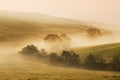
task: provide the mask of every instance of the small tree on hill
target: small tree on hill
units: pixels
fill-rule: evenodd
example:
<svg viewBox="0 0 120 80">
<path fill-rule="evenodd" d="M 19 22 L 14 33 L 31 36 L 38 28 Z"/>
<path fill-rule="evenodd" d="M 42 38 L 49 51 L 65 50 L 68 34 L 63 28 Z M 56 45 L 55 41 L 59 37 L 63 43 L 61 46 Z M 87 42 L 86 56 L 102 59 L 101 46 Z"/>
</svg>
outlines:
<svg viewBox="0 0 120 80">
<path fill-rule="evenodd" d="M 26 55 L 33 55 L 40 54 L 38 49 L 36 49 L 38 48 L 33 45 L 27 45 L 27 46 L 23 48 L 20 52 L 21 54 Z"/>
<path fill-rule="evenodd" d="M 45 49 L 41 49 L 40 52 L 41 56 L 47 56 L 47 53 Z"/>
<path fill-rule="evenodd" d="M 94 39 L 99 37 L 102 36 L 102 33 L 99 29 L 95 28 L 89 28 L 86 32 L 86 36 L 91 39 Z"/>
<path fill-rule="evenodd" d="M 94 65 L 96 63 L 96 59 L 94 55 L 91 54 L 87 56 L 85 62 L 85 64 L 90 65 Z"/>
<path fill-rule="evenodd" d="M 85 65 L 87 65 L 87 66 L 101 69 L 105 69 L 106 65 L 105 67 L 105 60 L 100 56 L 96 56 L 91 54 L 87 56 L 85 61 Z"/>
<path fill-rule="evenodd" d="M 61 57 L 65 62 L 66 63 L 74 65 L 79 65 L 80 63 L 80 59 L 79 55 L 78 55 L 72 51 L 71 52 L 67 51 L 63 51 Z"/>
<path fill-rule="evenodd" d="M 112 69 L 118 71 L 120 71 L 120 54 L 119 54 L 115 56 L 114 56 L 111 62 L 112 66 Z"/>
<path fill-rule="evenodd" d="M 54 62 L 58 60 L 57 59 L 58 57 L 56 53 L 51 53 L 49 56 L 50 60 Z"/>
</svg>

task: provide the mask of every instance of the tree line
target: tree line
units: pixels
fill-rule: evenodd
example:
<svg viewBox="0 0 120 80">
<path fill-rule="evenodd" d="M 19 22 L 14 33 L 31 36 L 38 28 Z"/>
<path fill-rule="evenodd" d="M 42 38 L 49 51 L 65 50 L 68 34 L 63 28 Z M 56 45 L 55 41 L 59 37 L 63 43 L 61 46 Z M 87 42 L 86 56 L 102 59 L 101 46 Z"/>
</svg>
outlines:
<svg viewBox="0 0 120 80">
<path fill-rule="evenodd" d="M 19 53 L 26 56 L 35 56 L 39 58 L 44 58 L 44 59 L 48 58 L 50 63 L 50 64 L 58 66 L 57 65 L 63 64 L 61 65 L 65 66 L 67 66 L 65 65 L 69 66 L 81 68 L 82 67 L 89 69 L 94 69 L 105 70 L 109 70 L 120 71 L 120 54 L 118 54 L 114 56 L 113 56 L 111 61 L 107 62 L 106 59 L 105 59 L 101 56 L 99 56 L 92 54 L 87 55 L 85 59 L 83 60 L 82 59 L 80 56 L 81 55 L 79 55 L 73 51 L 62 51 L 62 52 L 59 56 L 56 52 L 55 54 L 54 52 L 49 54 L 43 49 L 39 51 L 37 47 L 33 45 L 29 45 L 25 47 L 24 47 Z M 85 61 L 83 62 L 81 61 Z"/>
</svg>

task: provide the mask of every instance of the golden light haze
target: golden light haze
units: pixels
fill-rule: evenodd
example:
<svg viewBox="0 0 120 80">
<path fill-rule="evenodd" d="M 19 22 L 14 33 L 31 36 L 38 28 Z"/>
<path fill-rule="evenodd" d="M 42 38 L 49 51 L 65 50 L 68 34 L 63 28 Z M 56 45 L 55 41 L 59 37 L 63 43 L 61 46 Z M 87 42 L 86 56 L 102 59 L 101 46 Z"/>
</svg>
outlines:
<svg viewBox="0 0 120 80">
<path fill-rule="evenodd" d="M 120 0 L 0 0 L 0 10 L 4 10 L 7 11 L 7 10 L 12 11 L 16 11 L 29 12 L 42 13 L 51 15 L 61 17 L 69 18 L 73 19 L 84 20 L 91 21 L 100 22 L 113 25 L 120 26 Z M 120 27 L 115 27 L 118 28 Z"/>
</svg>

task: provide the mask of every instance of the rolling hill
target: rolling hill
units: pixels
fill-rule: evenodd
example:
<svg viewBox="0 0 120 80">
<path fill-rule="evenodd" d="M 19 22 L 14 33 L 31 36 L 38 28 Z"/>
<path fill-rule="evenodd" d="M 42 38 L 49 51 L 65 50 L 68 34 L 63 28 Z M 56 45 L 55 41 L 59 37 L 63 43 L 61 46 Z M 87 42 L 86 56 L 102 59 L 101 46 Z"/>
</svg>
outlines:
<svg viewBox="0 0 120 80">
<path fill-rule="evenodd" d="M 21 59 L 23 58 L 19 56 L 21 55 L 16 54 L 18 55 L 9 55 L 9 59 L 7 56 L 4 56 L 4 62 L 0 61 L 0 79 L 3 80 L 119 80 L 120 78 L 120 72 L 101 71 L 93 70 L 80 69 L 69 67 L 63 67 L 53 66 L 46 64 L 38 62 L 31 61 L 23 59 Z M 2 59 L 1 57 L 0 59 Z"/>
<path fill-rule="evenodd" d="M 44 35 L 51 33 L 59 33 L 57 34 L 61 33 L 74 34 L 83 33 L 89 28 L 93 26 L 91 26 L 76 20 L 72 20 L 63 18 L 56 17 L 42 14 L 32 13 L 15 12 L 0 11 L 0 42 L 3 41 L 1 42 L 17 41 L 21 41 L 25 39 L 34 38 L 39 38 L 39 39 Z M 107 30 L 101 29 L 102 30 L 107 32 Z M 94 27 L 96 27 L 95 25 Z"/>
<path fill-rule="evenodd" d="M 89 54 L 93 54 L 101 56 L 106 59 L 108 60 L 112 60 L 110 59 L 117 54 L 120 54 L 120 43 L 111 43 L 113 44 L 109 44 L 99 45 L 86 47 L 78 48 L 73 49 L 73 51 L 74 51 L 79 54 L 82 58 L 84 58 Z"/>
<path fill-rule="evenodd" d="M 18 44 L 17 46 L 4 47 L 6 46 L 1 45 L 0 48 L 1 53 L 0 56 L 0 79 L 3 80 L 116 80 L 120 79 L 120 73 L 118 72 L 103 71 L 89 70 L 73 68 L 64 67 L 52 66 L 47 64 L 35 62 L 31 60 L 31 61 L 23 59 L 18 53 L 19 49 L 22 47 L 19 48 Z M 39 39 L 39 40 L 45 35 L 52 33 L 57 33 L 78 34 L 85 33 L 85 32 L 88 28 L 95 27 L 97 26 L 91 26 L 86 24 L 79 21 L 62 18 L 59 18 L 47 15 L 41 14 L 32 13 L 14 12 L 10 12 L 0 11 L 0 42 L 13 42 L 17 43 L 17 41 L 21 42 L 27 39 L 30 40 L 35 39 Z M 108 59 L 110 59 L 112 55 L 113 56 L 118 53 L 120 52 L 119 47 L 120 49 L 120 43 L 117 43 L 113 44 L 108 44 L 89 47 L 79 48 L 71 49 L 74 51 L 78 53 L 83 58 L 90 53 L 93 54 L 100 55 Z M 107 32 L 107 30 L 101 29 L 100 30 Z"/>
</svg>

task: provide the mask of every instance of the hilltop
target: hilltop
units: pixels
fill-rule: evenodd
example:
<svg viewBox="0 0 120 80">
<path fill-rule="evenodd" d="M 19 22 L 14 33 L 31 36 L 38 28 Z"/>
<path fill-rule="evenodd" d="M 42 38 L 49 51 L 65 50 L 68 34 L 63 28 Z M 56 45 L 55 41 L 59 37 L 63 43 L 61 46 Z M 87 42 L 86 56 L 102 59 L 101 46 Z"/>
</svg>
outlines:
<svg viewBox="0 0 120 80">
<path fill-rule="evenodd" d="M 1 41 L 4 42 L 17 41 L 22 40 L 20 41 L 27 39 L 39 38 L 40 40 L 44 35 L 48 34 L 57 33 L 57 34 L 62 33 L 72 34 L 76 34 L 80 33 L 78 34 L 84 33 L 87 29 L 93 27 L 97 27 L 95 26 L 88 25 L 84 23 L 81 21 L 74 20 L 62 18 L 51 16 L 43 14 L 33 13 L 16 12 L 14 12 L 0 11 L 0 43 Z M 110 32 L 108 30 L 100 29 L 101 30 L 106 32 Z"/>
<path fill-rule="evenodd" d="M 73 49 L 73 51 L 74 51 L 79 54 L 82 58 L 85 58 L 87 55 L 92 54 L 101 56 L 106 59 L 109 60 L 111 60 L 112 57 L 120 53 L 120 43 L 111 43 L 109 44 L 97 45 L 95 46 L 83 47 Z"/>
</svg>

